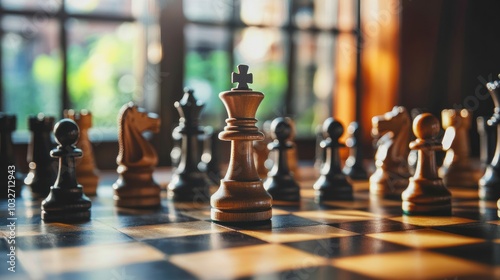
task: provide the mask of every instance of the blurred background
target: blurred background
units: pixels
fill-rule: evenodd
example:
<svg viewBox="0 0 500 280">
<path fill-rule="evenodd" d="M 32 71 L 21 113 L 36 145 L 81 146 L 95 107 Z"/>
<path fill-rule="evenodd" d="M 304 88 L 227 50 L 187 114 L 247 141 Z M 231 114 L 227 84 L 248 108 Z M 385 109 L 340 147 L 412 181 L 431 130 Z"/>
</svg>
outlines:
<svg viewBox="0 0 500 280">
<path fill-rule="evenodd" d="M 213 126 L 217 130 L 223 129 L 226 112 L 217 94 L 231 88 L 230 74 L 238 63 L 248 64 L 254 76 L 253 90 L 262 91 L 266 96 L 256 115 L 260 122 L 280 116 L 291 116 L 296 124 L 300 160 L 314 160 L 315 130 L 327 117 L 334 116 L 346 125 L 355 120 L 361 123 L 363 148 L 366 158 L 372 158 L 371 117 L 389 111 L 395 104 L 433 113 L 438 117 L 444 108 L 468 108 L 475 117 L 492 115 L 493 105 L 485 86 L 500 74 L 499 1 L 445 0 L 209 0 L 0 0 L 0 111 L 17 114 L 18 130 L 15 135 L 15 144 L 24 148 L 29 140 L 26 117 L 40 112 L 60 118 L 65 108 L 88 109 L 94 114 L 94 127 L 91 132 L 99 168 L 114 168 L 116 155 L 116 120 L 119 107 L 131 100 L 162 117 L 162 131 L 152 139 L 160 156 L 160 165 L 169 165 L 173 143 L 171 132 L 178 123 L 178 115 L 172 104 L 181 98 L 185 86 L 193 88 L 198 99 L 205 102 L 201 124 Z M 475 124 L 471 131 L 472 152 L 477 155 L 479 149 Z"/>
</svg>

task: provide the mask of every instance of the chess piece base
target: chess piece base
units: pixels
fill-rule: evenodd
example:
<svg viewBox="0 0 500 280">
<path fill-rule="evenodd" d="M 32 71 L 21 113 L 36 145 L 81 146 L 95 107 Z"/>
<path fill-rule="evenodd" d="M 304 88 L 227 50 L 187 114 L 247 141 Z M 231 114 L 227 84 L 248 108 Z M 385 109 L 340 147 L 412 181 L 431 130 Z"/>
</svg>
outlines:
<svg viewBox="0 0 500 280">
<path fill-rule="evenodd" d="M 369 190 L 371 195 L 376 196 L 387 198 L 400 198 L 403 191 L 407 188 L 409 183 L 409 179 L 396 174 L 392 175 L 388 172 L 381 169 L 379 169 L 369 178 L 370 186 Z"/>
<path fill-rule="evenodd" d="M 207 178 L 204 173 L 200 172 L 192 172 L 188 174 L 174 174 L 172 180 L 168 186 L 168 197 L 174 201 L 182 201 L 184 202 L 189 201 L 204 202 L 206 203 L 210 201 L 209 184 Z"/>
<path fill-rule="evenodd" d="M 344 200 L 353 200 L 353 190 L 352 186 L 343 176 L 338 178 L 329 178 L 325 175 L 321 175 L 314 185 L 316 200 L 319 201 Z"/>
<path fill-rule="evenodd" d="M 244 222 L 263 221 L 271 219 L 272 215 L 272 198 L 263 187 L 262 180 L 249 182 L 235 181 L 222 179 L 219 189 L 212 195 L 211 200 L 212 211 L 211 212 L 211 219 L 220 222 Z"/>
<path fill-rule="evenodd" d="M 41 215 L 42 219 L 46 222 L 76 222 L 90 220 L 90 212 L 91 202 L 83 193 L 81 185 L 78 185 L 78 188 L 67 189 L 63 189 L 55 187 L 52 187 L 48 196 L 42 203 L 41 210 L 42 208 Z"/>
<path fill-rule="evenodd" d="M 267 191 L 272 197 L 274 201 L 283 201 L 298 202 L 300 199 L 300 188 L 293 178 L 293 177 L 289 176 L 283 177 L 275 177 L 271 176 L 273 177 L 268 177 L 264 183 L 264 187 Z"/>
<path fill-rule="evenodd" d="M 479 180 L 479 198 L 483 200 L 490 200 L 494 201 L 500 199 L 500 172 L 495 169 L 490 165 L 486 169 L 484 176 Z"/>
<path fill-rule="evenodd" d="M 134 208 L 152 208 L 159 207 L 161 204 L 160 196 L 161 190 L 160 186 L 153 180 L 151 173 L 133 172 L 127 172 L 120 175 L 118 180 L 113 184 L 115 205 L 119 207 Z"/>
<path fill-rule="evenodd" d="M 434 180 L 410 178 L 408 188 L 401 194 L 402 202 L 402 210 L 405 215 L 451 215 L 451 194 L 449 190 L 445 188 L 442 180 L 438 178 Z"/>
</svg>

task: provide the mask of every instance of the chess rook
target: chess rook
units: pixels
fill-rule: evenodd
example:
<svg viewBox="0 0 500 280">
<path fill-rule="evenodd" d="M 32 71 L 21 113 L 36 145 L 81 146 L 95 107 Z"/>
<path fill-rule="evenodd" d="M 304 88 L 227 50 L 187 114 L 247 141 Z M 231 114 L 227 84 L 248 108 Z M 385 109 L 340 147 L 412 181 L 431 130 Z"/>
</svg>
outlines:
<svg viewBox="0 0 500 280">
<path fill-rule="evenodd" d="M 495 107 L 493 116 L 487 121 L 488 126 L 496 128 L 497 139 L 494 157 L 489 165 L 488 165 L 484 174 L 479 181 L 479 195 L 480 199 L 487 200 L 496 200 L 500 199 L 500 79 L 495 81 L 487 84 L 487 87 L 494 102 Z"/>
<path fill-rule="evenodd" d="M 402 194 L 402 209 L 404 214 L 409 215 L 451 215 L 451 193 L 444 185 L 443 180 L 438 176 L 435 152 L 442 149 L 441 143 L 436 139 L 440 131 L 440 125 L 438 120 L 431 113 L 424 113 L 415 118 L 413 125 L 413 131 L 417 139 L 409 144 L 411 150 L 418 150 L 418 157 L 416 169 L 414 176 L 409 179 L 409 184 L 407 188 Z"/>
<path fill-rule="evenodd" d="M 341 170 L 339 148 L 346 146 L 338 141 L 345 130 L 340 122 L 332 118 L 327 118 L 323 124 L 323 132 L 325 140 L 320 143 L 321 147 L 326 151 L 326 159 L 321 169 L 321 175 L 313 185 L 316 201 L 343 200 L 353 200 L 353 189 L 351 184 Z"/>
<path fill-rule="evenodd" d="M 272 197 L 276 205 L 281 201 L 292 202 L 298 202 L 300 199 L 300 188 L 292 175 L 290 174 L 288 158 L 288 151 L 294 147 L 293 143 L 289 141 L 290 136 L 292 133 L 293 129 L 288 120 L 284 118 L 275 118 L 271 124 L 271 131 L 274 141 L 268 145 L 269 150 L 273 150 L 277 155 L 277 160 L 264 183 L 264 187 Z"/>
<path fill-rule="evenodd" d="M 399 198 L 402 192 L 408 185 L 408 179 L 410 176 L 408 164 L 410 128 L 411 122 L 406 108 L 397 105 L 393 110 L 380 116 L 376 116 L 372 118 L 372 134 L 378 138 L 375 159 L 376 170 L 370 177 L 370 194 L 376 196 Z"/>
<path fill-rule="evenodd" d="M 460 110 L 456 109 L 446 109 L 441 112 L 442 120 L 442 125 L 445 130 L 445 134 L 442 141 L 443 148 L 447 151 L 442 166 L 439 170 L 439 174 L 447 187 L 477 187 L 478 181 L 470 156 L 469 140 L 468 133 L 471 125 L 472 117 L 470 112 L 465 109 Z"/>
<path fill-rule="evenodd" d="M 2 182 L 0 190 L 0 198 L 9 198 L 9 193 L 11 194 L 10 198 L 15 197 L 21 197 L 21 190 L 23 181 L 20 170 L 15 166 L 15 160 L 14 147 L 12 141 L 12 134 L 16 128 L 16 115 L 10 115 L 0 112 L 0 166 L 3 177 L 1 178 Z M 10 170 L 14 172 L 15 180 L 9 180 Z M 14 186 L 15 187 L 11 187 L 12 191 L 9 191 L 9 186 Z M 9 168 L 9 166 L 14 166 L 14 169 Z"/>
<path fill-rule="evenodd" d="M 77 181 L 75 165 L 75 158 L 82 157 L 82 151 L 75 146 L 79 136 L 79 129 L 77 125 L 73 120 L 67 119 L 63 119 L 56 124 L 54 128 L 54 135 L 58 144 L 57 148 L 50 152 L 50 156 L 59 159 L 59 167 L 57 177 L 54 184 L 50 189 L 48 197 L 42 202 L 41 209 L 41 217 L 46 222 L 75 222 L 90 220 L 90 212 L 91 202 L 83 193 L 82 187 Z"/>
<path fill-rule="evenodd" d="M 226 175 L 221 181 L 219 188 L 211 197 L 211 220 L 222 222 L 242 222 L 263 221 L 270 220 L 272 213 L 272 199 L 263 186 L 262 182 L 257 173 L 252 152 L 252 141 L 263 141 L 264 136 L 255 125 L 257 121 L 255 115 L 258 107 L 264 97 L 263 93 L 250 90 L 247 84 L 252 82 L 252 75 L 248 73 L 248 65 L 238 65 L 239 73 L 232 73 L 232 83 L 238 83 L 237 87 L 225 92 L 221 92 L 219 96 L 224 104 L 228 114 L 226 121 L 227 125 L 219 135 L 220 140 L 231 141 L 231 152 L 229 165 Z"/>
<path fill-rule="evenodd" d="M 178 128 L 174 131 L 181 135 L 181 156 L 179 164 L 175 171 L 168 188 L 169 197 L 176 201 L 186 201 L 207 202 L 209 198 L 209 182 L 206 174 L 198 169 L 198 165 L 200 161 L 198 150 L 198 136 L 204 134 L 203 128 L 198 125 L 199 114 L 204 105 L 194 97 L 193 90 L 186 88 L 182 99 L 174 104 L 178 111 L 180 116 L 180 122 Z"/>
<path fill-rule="evenodd" d="M 54 118 L 41 113 L 36 116 L 30 116 L 28 120 L 31 133 L 31 139 L 28 147 L 27 156 L 27 160 L 29 164 L 29 172 L 24 180 L 25 185 L 31 188 L 32 197 L 35 199 L 43 199 L 49 194 L 51 185 L 53 184 L 57 174 L 57 166 L 55 161 L 51 158 L 50 153 L 53 146 L 51 140 L 51 133 L 54 123 Z"/>
<path fill-rule="evenodd" d="M 121 108 L 118 119 L 118 131 L 119 153 L 117 159 L 119 179 L 113 184 L 115 205 L 119 207 L 138 208 L 154 208 L 160 206 L 160 187 L 154 180 L 152 175 L 158 161 L 158 157 L 154 148 L 141 134 L 145 131 L 150 131 L 158 134 L 160 126 L 160 119 L 155 113 L 149 113 L 130 102 L 126 104 Z"/>
<path fill-rule="evenodd" d="M 95 196 L 96 194 L 99 179 L 94 159 L 94 155 L 91 142 L 90 141 L 88 131 L 92 126 L 92 113 L 86 110 L 82 110 L 78 112 L 70 109 L 64 111 L 64 116 L 75 121 L 80 129 L 80 137 L 77 143 L 77 147 L 81 149 L 84 155 L 76 161 L 76 171 L 78 182 L 82 184 L 84 193 L 88 196 Z"/>
</svg>

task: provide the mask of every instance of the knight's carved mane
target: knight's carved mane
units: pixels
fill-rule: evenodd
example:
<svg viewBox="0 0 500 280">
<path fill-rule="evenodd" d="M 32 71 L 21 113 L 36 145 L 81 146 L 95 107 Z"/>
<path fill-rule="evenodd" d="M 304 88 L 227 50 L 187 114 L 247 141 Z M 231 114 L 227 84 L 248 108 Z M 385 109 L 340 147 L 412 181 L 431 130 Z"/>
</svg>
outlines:
<svg viewBox="0 0 500 280">
<path fill-rule="evenodd" d="M 383 121 L 389 123 L 388 126 L 391 128 L 386 130 L 392 132 L 391 140 L 381 144 L 382 145 L 386 145 L 387 154 L 385 154 L 384 165 L 391 165 L 406 166 L 407 157 L 409 152 L 409 148 L 410 126 L 411 122 L 405 108 L 403 107 L 395 107 L 393 110 L 384 115 Z"/>
</svg>

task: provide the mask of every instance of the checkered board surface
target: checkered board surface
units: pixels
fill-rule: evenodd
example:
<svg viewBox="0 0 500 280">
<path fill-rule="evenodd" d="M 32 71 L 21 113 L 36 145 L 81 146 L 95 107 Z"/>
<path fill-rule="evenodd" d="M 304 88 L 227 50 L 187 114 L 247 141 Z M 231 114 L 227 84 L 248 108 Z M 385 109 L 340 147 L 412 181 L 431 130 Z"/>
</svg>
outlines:
<svg viewBox="0 0 500 280">
<path fill-rule="evenodd" d="M 454 190 L 453 217 L 408 217 L 402 215 L 400 202 L 388 200 L 369 200 L 368 182 L 355 182 L 355 201 L 330 202 L 320 205 L 314 202 L 312 188 L 313 179 L 302 181 L 302 202 L 296 206 L 273 206 L 273 220 L 267 224 L 239 226 L 229 226 L 212 223 L 209 218 L 210 208 L 207 204 L 175 204 L 164 199 L 160 211 L 115 209 L 112 200 L 111 178 L 102 178 L 97 197 L 92 199 L 92 218 L 89 222 L 78 224 L 44 223 L 40 218 L 40 202 L 33 202 L 26 198 L 17 200 L 16 243 L 16 273 L 8 271 L 7 255 L 9 251 L 6 238 L 9 234 L 5 201 L 0 206 L 3 237 L 0 244 L 0 279 L 242 279 L 496 279 L 500 279 L 500 224 L 495 203 L 479 203 L 475 190 Z"/>
</svg>

